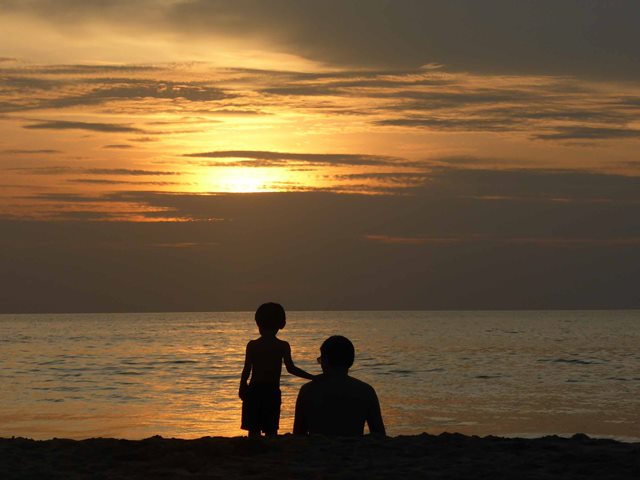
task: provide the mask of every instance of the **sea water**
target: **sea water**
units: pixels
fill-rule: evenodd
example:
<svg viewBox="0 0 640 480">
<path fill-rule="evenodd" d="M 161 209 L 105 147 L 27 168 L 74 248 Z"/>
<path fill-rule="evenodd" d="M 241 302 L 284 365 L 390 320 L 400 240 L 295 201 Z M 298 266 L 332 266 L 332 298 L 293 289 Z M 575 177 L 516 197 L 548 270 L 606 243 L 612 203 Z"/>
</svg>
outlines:
<svg viewBox="0 0 640 480">
<path fill-rule="evenodd" d="M 319 346 L 329 335 L 340 334 L 349 337 L 356 346 L 356 362 L 350 374 L 373 385 L 378 393 L 389 435 L 452 432 L 480 435 L 535 436 L 549 434 L 570 435 L 577 432 L 626 440 L 640 439 L 640 311 L 547 311 L 455 312 L 403 311 L 399 312 L 288 312 L 287 327 L 278 335 L 291 343 L 294 363 L 311 373 L 319 373 Z M 0 437 L 20 436 L 42 439 L 55 437 L 80 438 L 103 436 L 136 439 L 157 435 L 186 438 L 241 435 L 238 387 L 247 341 L 258 336 L 252 312 L 193 313 L 0 315 Z M 283 401 L 280 433 L 291 432 L 296 394 L 305 381 L 282 372 Z"/>
</svg>

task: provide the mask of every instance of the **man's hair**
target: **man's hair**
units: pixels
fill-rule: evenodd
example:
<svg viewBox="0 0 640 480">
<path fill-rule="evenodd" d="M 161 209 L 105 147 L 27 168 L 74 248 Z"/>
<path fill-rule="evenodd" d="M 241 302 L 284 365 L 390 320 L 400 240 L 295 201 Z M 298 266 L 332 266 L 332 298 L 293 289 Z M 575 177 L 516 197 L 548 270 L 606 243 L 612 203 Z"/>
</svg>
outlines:
<svg viewBox="0 0 640 480">
<path fill-rule="evenodd" d="M 343 336 L 332 336 L 325 340 L 320 348 L 323 361 L 325 361 L 327 365 L 335 367 L 349 368 L 353 365 L 355 356 L 355 349 L 351 341 L 347 338 Z"/>
<path fill-rule="evenodd" d="M 286 324 L 286 316 L 284 308 L 278 303 L 269 302 L 261 305 L 256 311 L 255 316 L 255 320 L 258 327 L 270 330 L 278 330 L 284 328 Z"/>
</svg>

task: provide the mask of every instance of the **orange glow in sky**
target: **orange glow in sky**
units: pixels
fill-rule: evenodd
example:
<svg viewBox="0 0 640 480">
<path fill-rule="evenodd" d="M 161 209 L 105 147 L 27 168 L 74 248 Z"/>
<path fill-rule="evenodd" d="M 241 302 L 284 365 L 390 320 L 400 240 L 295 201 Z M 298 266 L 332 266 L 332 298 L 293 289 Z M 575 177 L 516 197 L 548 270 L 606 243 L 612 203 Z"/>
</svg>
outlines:
<svg viewBox="0 0 640 480">
<path fill-rule="evenodd" d="M 272 14 L 259 7 L 260 21 L 229 3 L 222 18 L 204 3 L 168 1 L 125 6 L 107 2 L 100 11 L 89 2 L 84 9 L 67 9 L 65 1 L 57 4 L 8 2 L 0 17 L 0 167 L 3 177 L 1 213 L 39 218 L 57 212 L 107 209 L 114 214 L 115 202 L 102 202 L 100 197 L 131 191 L 210 193 L 326 190 L 366 194 L 399 194 L 427 184 L 435 169 L 479 170 L 550 169 L 638 176 L 637 150 L 640 133 L 637 104 L 640 92 L 637 82 L 589 75 L 555 73 L 556 64 L 535 73 L 514 65 L 511 74 L 507 64 L 491 71 L 449 65 L 423 45 L 424 57 L 400 68 L 397 60 L 410 51 L 387 56 L 387 66 L 358 65 L 347 44 L 334 51 L 328 36 L 326 48 L 314 47 L 316 40 L 309 31 L 309 45 L 291 43 L 286 37 L 304 34 L 279 26 L 275 18 L 270 29 L 262 22 Z M 138 218 L 146 206 L 124 200 L 118 207 L 117 218 Z M 207 17 L 217 28 L 205 28 Z M 377 52 L 372 46 L 364 56 Z M 307 21 L 301 12 L 300 25 Z"/>
</svg>

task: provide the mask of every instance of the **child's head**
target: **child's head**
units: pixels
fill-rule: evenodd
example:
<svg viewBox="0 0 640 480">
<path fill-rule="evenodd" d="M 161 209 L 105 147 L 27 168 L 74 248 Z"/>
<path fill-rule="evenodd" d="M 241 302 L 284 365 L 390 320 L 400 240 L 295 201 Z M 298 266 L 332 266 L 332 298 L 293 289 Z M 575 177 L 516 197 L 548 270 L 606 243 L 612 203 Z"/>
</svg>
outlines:
<svg viewBox="0 0 640 480">
<path fill-rule="evenodd" d="M 255 316 L 255 320 L 260 330 L 275 331 L 279 330 L 285 327 L 286 323 L 286 316 L 284 308 L 278 303 L 269 302 L 261 305 L 256 311 Z"/>
</svg>

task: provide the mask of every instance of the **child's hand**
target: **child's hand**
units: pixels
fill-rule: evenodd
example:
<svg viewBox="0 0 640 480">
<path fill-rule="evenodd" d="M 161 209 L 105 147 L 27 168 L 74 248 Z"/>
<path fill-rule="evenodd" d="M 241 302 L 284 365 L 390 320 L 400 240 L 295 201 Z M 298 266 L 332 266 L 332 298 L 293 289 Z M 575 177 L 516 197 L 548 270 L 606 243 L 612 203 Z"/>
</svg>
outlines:
<svg viewBox="0 0 640 480">
<path fill-rule="evenodd" d="M 246 384 L 241 384 L 239 390 L 239 396 L 242 401 L 244 401 L 246 398 L 248 390 L 248 385 Z"/>
</svg>

